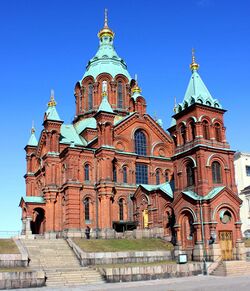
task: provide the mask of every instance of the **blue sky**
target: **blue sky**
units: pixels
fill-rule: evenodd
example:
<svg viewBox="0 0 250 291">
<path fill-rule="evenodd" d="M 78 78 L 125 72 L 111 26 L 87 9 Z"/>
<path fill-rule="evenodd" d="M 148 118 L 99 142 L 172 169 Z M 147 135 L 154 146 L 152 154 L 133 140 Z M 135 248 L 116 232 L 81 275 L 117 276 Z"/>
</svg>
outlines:
<svg viewBox="0 0 250 291">
<path fill-rule="evenodd" d="M 250 1 L 210 0 L 181 0 L 177 1 L 157 0 L 130 0 L 122 1 L 74 0 L 68 1 L 50 0 L 38 1 L 29 0 L 17 1 L 1 1 L 0 14 L 0 75 L 1 119 L 0 125 L 1 137 L 1 181 L 0 230 L 20 230 L 20 211 L 18 207 L 21 195 L 25 195 L 25 185 L 23 176 L 26 168 L 25 153 L 23 149 L 28 140 L 33 119 L 35 123 L 37 138 L 42 128 L 42 121 L 52 87 L 55 91 L 58 113 L 65 123 L 71 122 L 74 116 L 75 108 L 73 92 L 74 86 L 84 73 L 87 62 L 96 52 L 98 45 L 97 33 L 103 26 L 104 7 L 109 9 L 109 25 L 116 33 L 114 42 L 117 52 L 126 62 L 131 75 L 138 74 L 139 84 L 147 101 L 149 113 L 163 120 L 164 128 L 169 128 L 175 96 L 178 102 L 182 101 L 190 76 L 191 48 L 196 48 L 196 58 L 200 65 L 199 73 L 214 98 L 217 98 L 228 111 L 225 115 L 225 124 L 227 128 L 227 138 L 233 150 L 250 151 L 249 111 L 250 107 L 250 19 Z"/>
</svg>

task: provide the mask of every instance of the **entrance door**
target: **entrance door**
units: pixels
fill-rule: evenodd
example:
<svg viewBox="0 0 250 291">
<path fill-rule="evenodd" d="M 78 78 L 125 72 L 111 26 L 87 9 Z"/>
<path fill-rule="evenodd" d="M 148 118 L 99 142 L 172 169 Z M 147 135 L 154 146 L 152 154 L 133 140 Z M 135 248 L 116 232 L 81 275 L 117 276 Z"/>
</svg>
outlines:
<svg viewBox="0 0 250 291">
<path fill-rule="evenodd" d="M 232 247 L 232 232 L 230 231 L 223 231 L 219 232 L 219 238 L 222 255 L 223 260 L 232 260 L 233 256 Z"/>
</svg>

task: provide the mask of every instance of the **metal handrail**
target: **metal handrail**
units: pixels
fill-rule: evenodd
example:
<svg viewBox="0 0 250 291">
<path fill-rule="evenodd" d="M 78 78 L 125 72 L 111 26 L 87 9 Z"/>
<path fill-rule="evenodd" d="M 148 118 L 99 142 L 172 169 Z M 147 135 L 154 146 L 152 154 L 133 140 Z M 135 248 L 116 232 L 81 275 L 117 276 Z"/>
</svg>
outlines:
<svg viewBox="0 0 250 291">
<path fill-rule="evenodd" d="M 218 258 L 208 266 L 208 270 L 207 268 L 208 274 L 209 274 L 217 268 L 222 261 L 223 263 L 223 258 L 221 254 L 219 257 L 218 255 Z"/>
<path fill-rule="evenodd" d="M 13 231 L 5 230 L 1 230 L 0 233 L 0 238 L 7 238 L 18 237 L 20 235 L 20 231 Z"/>
</svg>

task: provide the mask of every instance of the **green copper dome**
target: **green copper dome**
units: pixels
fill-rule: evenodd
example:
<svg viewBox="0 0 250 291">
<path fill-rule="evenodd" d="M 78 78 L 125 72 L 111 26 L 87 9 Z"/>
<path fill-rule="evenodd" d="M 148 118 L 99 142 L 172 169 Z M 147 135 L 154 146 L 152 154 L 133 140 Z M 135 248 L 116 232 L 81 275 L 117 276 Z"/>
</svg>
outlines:
<svg viewBox="0 0 250 291">
<path fill-rule="evenodd" d="M 82 79 L 88 76 L 92 76 L 95 80 L 99 74 L 104 73 L 108 73 L 114 78 L 116 75 L 121 74 L 125 76 L 131 81 L 130 75 L 127 70 L 127 66 L 123 59 L 118 56 L 113 45 L 114 34 L 112 30 L 108 27 L 107 20 L 107 16 L 105 12 L 105 17 L 104 28 L 98 33 L 99 41 L 99 46 L 98 50 L 96 54 L 88 63 L 86 67 L 86 71 Z"/>
</svg>

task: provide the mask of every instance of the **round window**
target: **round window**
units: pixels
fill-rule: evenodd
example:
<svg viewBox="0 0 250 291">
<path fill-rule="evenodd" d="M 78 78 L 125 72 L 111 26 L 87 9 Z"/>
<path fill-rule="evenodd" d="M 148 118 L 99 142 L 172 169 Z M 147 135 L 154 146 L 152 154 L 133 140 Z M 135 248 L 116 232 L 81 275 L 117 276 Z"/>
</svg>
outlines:
<svg viewBox="0 0 250 291">
<path fill-rule="evenodd" d="M 232 215 L 231 217 L 231 213 L 227 210 L 222 210 L 220 214 L 220 218 L 222 223 L 226 224 L 231 221 Z"/>
</svg>

